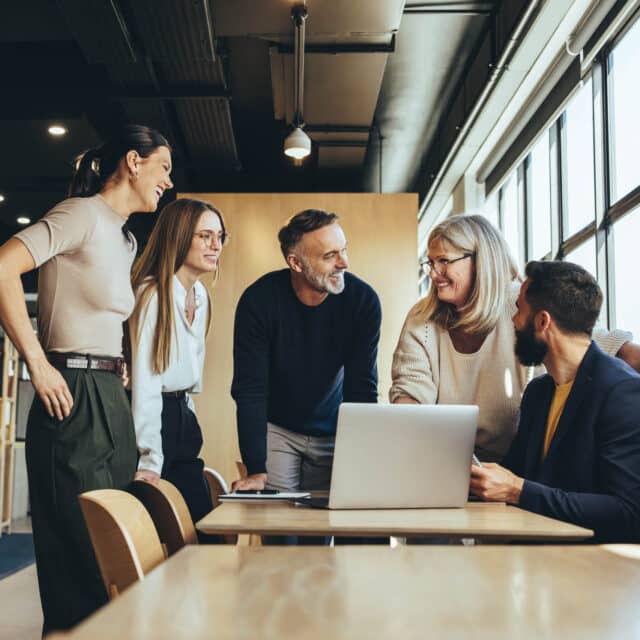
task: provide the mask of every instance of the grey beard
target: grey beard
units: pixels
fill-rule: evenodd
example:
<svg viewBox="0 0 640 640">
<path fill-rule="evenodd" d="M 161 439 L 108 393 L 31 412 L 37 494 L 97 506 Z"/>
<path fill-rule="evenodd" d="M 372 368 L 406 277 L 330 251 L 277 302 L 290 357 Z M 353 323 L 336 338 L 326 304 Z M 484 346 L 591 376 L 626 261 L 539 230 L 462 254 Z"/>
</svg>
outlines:
<svg viewBox="0 0 640 640">
<path fill-rule="evenodd" d="M 322 276 L 307 268 L 306 265 L 303 265 L 303 273 L 310 285 L 318 291 L 324 293 L 328 293 L 336 295 L 341 293 L 344 289 L 344 271 L 338 272 L 333 274 Z M 336 285 L 331 282 L 330 277 L 339 274 L 341 275 L 341 280 L 340 284 Z"/>
</svg>

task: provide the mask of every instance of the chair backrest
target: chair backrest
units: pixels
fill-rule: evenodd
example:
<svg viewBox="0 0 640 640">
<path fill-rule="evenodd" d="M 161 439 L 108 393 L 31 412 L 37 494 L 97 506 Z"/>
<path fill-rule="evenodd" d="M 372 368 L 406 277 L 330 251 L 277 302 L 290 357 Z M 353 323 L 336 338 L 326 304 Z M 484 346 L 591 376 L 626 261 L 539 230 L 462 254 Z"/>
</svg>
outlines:
<svg viewBox="0 0 640 640">
<path fill-rule="evenodd" d="M 217 496 L 228 493 L 228 487 L 224 479 L 221 474 L 212 468 L 206 466 L 203 470 L 204 476 L 208 484 L 213 505 L 215 509 L 220 503 Z"/>
<path fill-rule="evenodd" d="M 127 492 L 110 489 L 85 492 L 79 496 L 80 504 L 105 586 L 111 600 L 136 581 L 140 580 L 150 571 L 165 560 L 165 555 L 159 538 L 150 516 L 141 502 Z"/>
<path fill-rule="evenodd" d="M 142 481 L 136 481 L 132 483 L 130 490 L 144 505 L 152 518 L 161 541 L 165 545 L 168 556 L 172 555 L 187 544 L 198 544 L 197 534 L 186 503 L 178 489 L 171 483 L 161 478 L 157 485 Z"/>
<path fill-rule="evenodd" d="M 221 503 L 218 496 L 229 492 L 227 484 L 222 475 L 214 469 L 209 467 L 204 467 L 203 472 L 206 481 L 209 487 L 212 503 L 214 509 L 220 505 Z M 222 536 L 222 539 L 225 544 L 237 544 L 238 540 L 238 535 L 227 534 Z"/>
</svg>

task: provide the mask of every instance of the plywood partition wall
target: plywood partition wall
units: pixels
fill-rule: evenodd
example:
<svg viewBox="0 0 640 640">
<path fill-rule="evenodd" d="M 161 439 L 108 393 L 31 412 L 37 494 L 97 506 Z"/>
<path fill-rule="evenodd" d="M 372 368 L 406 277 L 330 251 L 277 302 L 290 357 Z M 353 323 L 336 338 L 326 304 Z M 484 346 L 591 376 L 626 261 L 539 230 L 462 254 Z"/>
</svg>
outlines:
<svg viewBox="0 0 640 640">
<path fill-rule="evenodd" d="M 235 404 L 230 395 L 232 372 L 233 319 L 238 299 L 246 287 L 266 272 L 286 266 L 278 248 L 277 233 L 288 217 L 306 208 L 322 208 L 339 214 L 347 239 L 351 271 L 371 284 L 380 296 L 383 310 L 383 321 L 378 361 L 380 401 L 386 402 L 390 381 L 391 357 L 406 313 L 417 297 L 417 194 L 180 194 L 184 197 L 195 197 L 211 202 L 221 210 L 232 236 L 222 255 L 220 280 L 213 289 L 213 329 L 209 335 L 202 393 L 194 397 L 204 436 L 202 456 L 207 464 L 219 470 L 229 482 L 237 477 L 235 462 L 239 457 L 236 429 Z"/>
</svg>

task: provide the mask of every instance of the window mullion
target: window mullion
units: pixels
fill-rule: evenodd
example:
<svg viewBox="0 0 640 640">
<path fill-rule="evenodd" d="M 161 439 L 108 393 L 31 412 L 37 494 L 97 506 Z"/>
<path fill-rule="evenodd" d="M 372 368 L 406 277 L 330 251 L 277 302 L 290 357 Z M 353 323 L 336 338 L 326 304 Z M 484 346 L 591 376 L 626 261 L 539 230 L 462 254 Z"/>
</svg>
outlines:
<svg viewBox="0 0 640 640">
<path fill-rule="evenodd" d="M 561 123 L 561 117 L 550 127 L 549 134 L 549 152 L 551 203 L 550 201 L 552 220 L 551 228 L 552 244 L 551 254 L 553 258 L 558 258 L 560 254 L 560 250 L 562 239 L 562 219 L 563 211 L 566 207 L 563 206 L 563 194 L 565 190 L 562 182 L 560 140 L 562 128 Z"/>
<path fill-rule="evenodd" d="M 526 172 L 529 156 L 527 156 L 524 161 L 519 164 L 517 171 L 517 217 L 518 239 L 518 248 L 522 263 L 519 267 L 523 267 L 527 263 L 528 249 L 526 219 L 527 212 L 526 191 L 526 183 L 527 181 Z"/>
<path fill-rule="evenodd" d="M 615 326 L 613 292 L 614 287 L 610 285 L 610 276 L 613 265 L 613 258 L 609 242 L 613 240 L 608 231 L 608 226 L 606 218 L 607 207 L 609 199 L 608 194 L 607 148 L 606 141 L 607 137 L 606 78 L 605 69 L 601 59 L 597 59 L 593 67 L 592 81 L 594 152 L 595 207 L 596 211 L 596 258 L 597 278 L 603 294 L 603 308 L 608 326 Z"/>
</svg>

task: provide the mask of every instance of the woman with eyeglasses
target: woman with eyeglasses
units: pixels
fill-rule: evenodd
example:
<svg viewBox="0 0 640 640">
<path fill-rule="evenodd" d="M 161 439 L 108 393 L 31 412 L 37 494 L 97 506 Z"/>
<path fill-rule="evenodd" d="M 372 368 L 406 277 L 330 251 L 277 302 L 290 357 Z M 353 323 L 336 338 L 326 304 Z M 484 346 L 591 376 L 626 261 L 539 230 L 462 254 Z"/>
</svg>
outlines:
<svg viewBox="0 0 640 640">
<path fill-rule="evenodd" d="M 479 406 L 479 418 L 476 442 L 476 454 L 483 461 L 500 461 L 506 453 L 516 432 L 521 396 L 534 371 L 520 364 L 514 352 L 515 335 L 512 319 L 520 286 L 518 268 L 501 233 L 484 217 L 477 215 L 458 215 L 448 218 L 433 229 L 428 240 L 428 260 L 422 265 L 432 281 L 428 294 L 411 309 L 406 319 L 393 357 L 390 399 L 392 403 L 453 404 L 474 404 Z M 593 336 L 600 348 L 612 355 L 624 355 L 621 349 L 631 338 L 630 334 L 620 331 L 606 332 L 600 331 Z"/>
<path fill-rule="evenodd" d="M 211 300 L 208 290 L 200 280 L 205 274 L 219 275 L 220 254 L 229 237 L 221 212 L 209 203 L 194 199 L 178 199 L 164 208 L 160 214 L 144 251 L 133 267 L 132 283 L 136 296 L 136 304 L 129 323 L 132 405 L 139 457 L 136 479 L 156 483 L 162 477 L 176 485 L 185 499 L 194 523 L 213 509 L 209 490 L 203 475 L 203 461 L 198 458 L 202 444 L 202 432 L 195 414 L 191 393 L 200 391 L 205 355 L 205 338 L 211 324 Z"/>
</svg>

